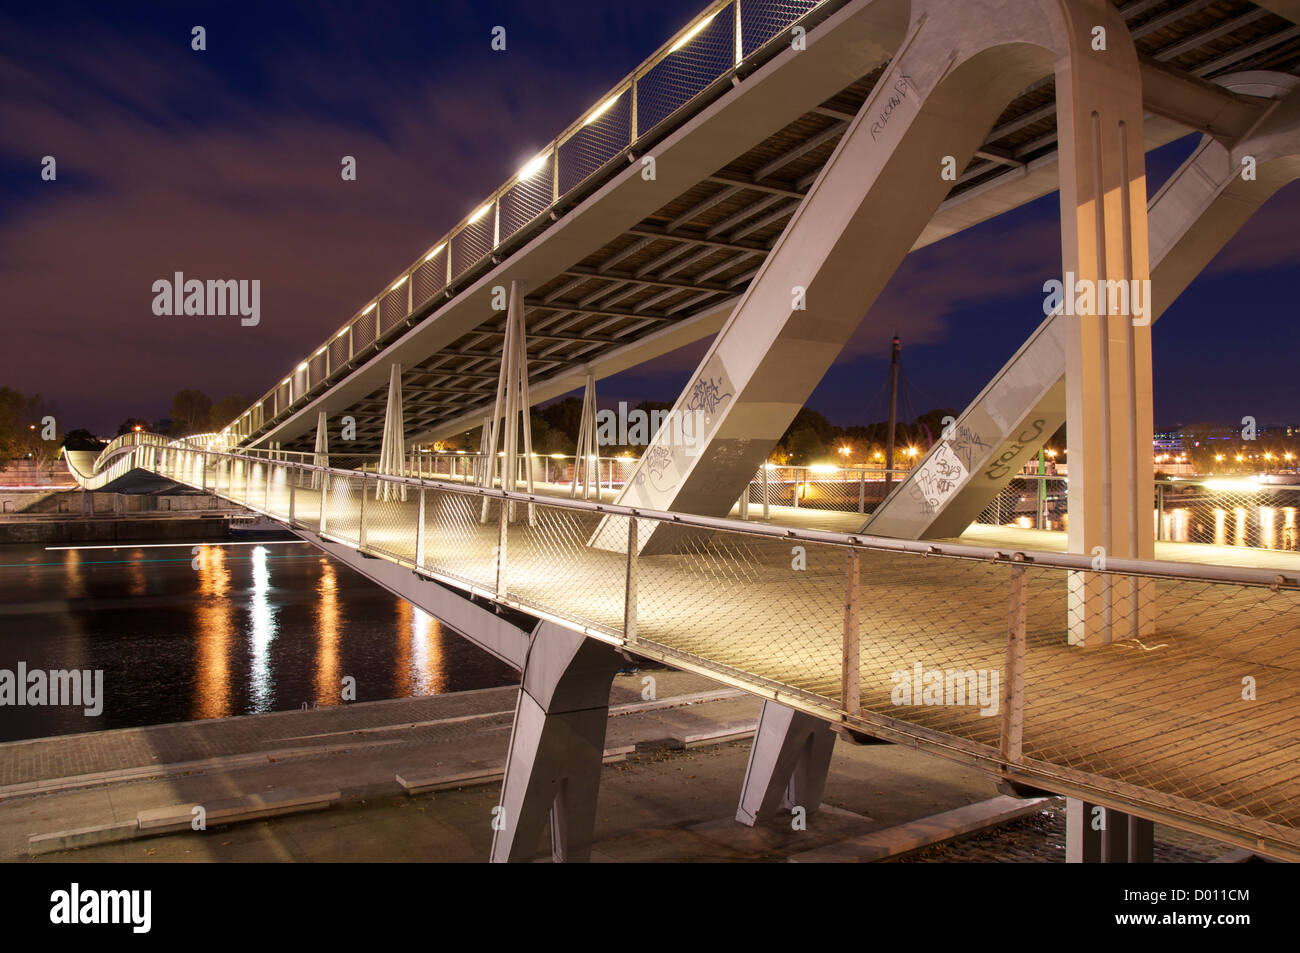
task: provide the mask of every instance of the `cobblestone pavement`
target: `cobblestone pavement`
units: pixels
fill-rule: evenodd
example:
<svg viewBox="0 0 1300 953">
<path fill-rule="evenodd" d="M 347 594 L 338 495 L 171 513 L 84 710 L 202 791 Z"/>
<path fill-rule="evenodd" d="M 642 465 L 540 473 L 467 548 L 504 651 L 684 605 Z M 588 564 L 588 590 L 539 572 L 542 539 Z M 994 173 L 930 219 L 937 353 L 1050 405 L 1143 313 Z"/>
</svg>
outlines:
<svg viewBox="0 0 1300 953">
<path fill-rule="evenodd" d="M 1056 798 L 1046 803 L 1040 813 L 946 844 L 942 844 L 907 855 L 898 861 L 907 863 L 982 862 L 1036 863 L 1065 861 L 1066 835 L 1066 807 L 1064 799 Z M 1155 830 L 1154 860 L 1158 863 L 1203 863 L 1232 852 L 1234 847 L 1157 824 Z"/>
</svg>

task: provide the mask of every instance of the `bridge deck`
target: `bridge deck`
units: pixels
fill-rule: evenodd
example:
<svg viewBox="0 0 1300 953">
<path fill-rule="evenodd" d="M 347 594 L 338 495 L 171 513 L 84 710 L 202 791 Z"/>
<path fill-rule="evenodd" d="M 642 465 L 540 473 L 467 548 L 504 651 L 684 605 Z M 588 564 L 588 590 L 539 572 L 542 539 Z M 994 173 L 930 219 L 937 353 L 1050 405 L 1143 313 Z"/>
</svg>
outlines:
<svg viewBox="0 0 1300 953">
<path fill-rule="evenodd" d="M 1067 572 L 1033 566 L 1027 570 L 1028 597 L 1024 743 L 1025 762 L 1103 780 L 1121 794 L 1133 787 L 1177 799 L 1180 809 L 1230 827 L 1239 824 L 1300 849 L 1300 743 L 1278 728 L 1300 718 L 1300 647 L 1292 635 L 1298 595 L 1258 587 L 1137 577 L 1135 583 L 1151 594 L 1157 628 L 1154 637 L 1085 650 L 1067 644 Z M 749 683 L 776 683 L 842 713 L 842 625 L 847 563 L 844 549 L 724 532 L 701 536 L 683 531 L 675 555 L 639 556 L 635 639 L 628 644 Z M 890 691 L 914 670 L 1005 671 L 1010 577 L 1004 564 L 867 551 L 862 554 L 860 710 L 958 739 L 996 758 L 1001 721 L 973 704 L 895 705 Z M 626 554 L 588 547 L 601 515 L 537 504 L 532 527 L 518 503 L 506 540 L 507 600 L 621 639 L 624 633 Z M 430 488 L 426 493 L 424 570 L 490 594 L 497 590 L 498 503 L 481 523 L 481 499 Z M 372 481 L 365 505 L 364 548 L 412 565 L 416 561 L 417 496 L 377 502 Z M 332 484 L 327 535 L 360 541 L 360 478 Z M 309 529 L 318 529 L 320 493 L 296 487 L 294 516 Z M 976 537 L 1042 550 L 1054 542 L 1046 532 L 1016 539 L 1000 528 L 979 528 Z M 273 489 L 268 507 L 256 490 L 252 504 L 287 518 L 288 488 Z M 1192 561 L 1206 547 L 1165 543 L 1167 552 Z M 807 520 L 858 516 L 793 509 Z M 1254 679 L 1258 700 L 1243 700 L 1244 678 Z M 989 684 L 984 706 L 994 704 L 999 688 Z M 806 568 L 798 569 L 798 548 L 805 550 Z"/>
<path fill-rule="evenodd" d="M 1274 570 L 1300 574 L 1300 552 L 1173 541 L 1156 541 L 1155 546 L 1156 559 L 1163 561 Z M 1068 552 L 1066 531 L 1026 529 L 1016 526 L 973 523 L 960 537 L 939 539 L 935 542 L 957 542 L 1023 551 Z M 867 516 L 854 511 L 770 505 L 768 518 L 763 519 L 761 504 L 751 503 L 748 518 L 751 522 L 796 529 L 818 530 L 854 534 L 862 529 Z M 537 482 L 534 494 L 569 499 L 571 483 Z M 600 501 L 614 503 L 623 485 L 619 484 L 617 489 L 601 488 L 599 495 Z M 739 505 L 735 505 L 727 516 L 734 519 L 741 519 Z M 467 482 L 462 479 L 441 475 L 436 478 L 443 482 Z"/>
</svg>

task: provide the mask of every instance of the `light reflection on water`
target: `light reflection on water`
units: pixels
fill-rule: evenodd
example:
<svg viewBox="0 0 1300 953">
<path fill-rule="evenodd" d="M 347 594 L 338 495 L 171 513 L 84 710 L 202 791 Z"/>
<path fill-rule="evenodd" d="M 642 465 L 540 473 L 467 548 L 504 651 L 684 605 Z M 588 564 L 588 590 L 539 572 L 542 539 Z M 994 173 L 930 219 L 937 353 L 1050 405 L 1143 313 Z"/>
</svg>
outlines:
<svg viewBox="0 0 1300 953">
<path fill-rule="evenodd" d="M 249 639 L 252 662 L 250 676 L 254 711 L 268 711 L 273 694 L 273 683 L 270 668 L 270 648 L 275 636 L 274 610 L 268 598 L 270 575 L 267 565 L 267 549 L 261 546 L 251 549 L 253 583 Z"/>
<path fill-rule="evenodd" d="M 1162 538 L 1169 541 L 1296 551 L 1300 548 L 1296 522 L 1297 508 L 1292 506 L 1237 505 L 1230 507 L 1195 508 L 1177 507 L 1164 510 L 1162 525 Z"/>
<path fill-rule="evenodd" d="M 339 705 L 344 678 L 355 679 L 357 701 L 451 692 L 518 683 L 516 673 L 419 610 L 307 546 L 199 547 L 193 555 L 190 548 L 46 551 L 40 546 L 0 546 L 0 668 L 14 670 L 21 659 L 31 668 L 88 668 L 104 670 L 105 713 L 97 719 L 65 708 L 6 708 L 0 721 L 0 740 L 310 707 Z"/>
<path fill-rule="evenodd" d="M 315 668 L 315 704 L 320 705 L 333 705 L 340 696 L 342 684 L 339 672 L 339 603 L 338 582 L 333 562 L 325 561 L 322 565 L 321 576 L 316 588 L 318 594 L 316 627 L 317 635 L 317 658 Z"/>
<path fill-rule="evenodd" d="M 221 547 L 204 546 L 200 550 L 199 591 L 202 599 L 197 612 L 196 644 L 197 654 L 197 689 L 194 699 L 193 719 L 223 717 L 231 714 L 229 651 L 234 635 L 231 607 L 226 597 L 230 589 L 231 575 L 225 563 L 226 550 Z"/>
</svg>

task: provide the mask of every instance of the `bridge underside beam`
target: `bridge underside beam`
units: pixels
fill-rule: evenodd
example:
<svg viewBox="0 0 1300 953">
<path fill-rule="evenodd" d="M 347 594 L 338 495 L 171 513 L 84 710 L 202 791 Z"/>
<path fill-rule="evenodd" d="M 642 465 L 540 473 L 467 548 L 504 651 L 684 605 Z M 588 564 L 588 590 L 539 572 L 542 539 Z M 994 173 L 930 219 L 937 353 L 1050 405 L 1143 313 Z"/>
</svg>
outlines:
<svg viewBox="0 0 1300 953">
<path fill-rule="evenodd" d="M 518 670 L 524 669 L 529 643 L 529 632 L 512 622 L 505 616 L 437 582 L 388 561 L 364 556 L 356 548 L 328 540 L 307 529 L 289 527 L 294 533 L 391 592 L 431 615 L 481 649 Z"/>
</svg>

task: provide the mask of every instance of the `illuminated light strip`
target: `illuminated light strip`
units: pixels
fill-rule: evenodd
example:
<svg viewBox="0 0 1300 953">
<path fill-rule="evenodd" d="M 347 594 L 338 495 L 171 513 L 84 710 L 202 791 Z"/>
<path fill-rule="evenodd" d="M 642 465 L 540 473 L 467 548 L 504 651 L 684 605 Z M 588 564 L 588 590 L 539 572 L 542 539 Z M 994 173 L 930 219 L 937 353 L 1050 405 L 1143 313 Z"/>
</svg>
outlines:
<svg viewBox="0 0 1300 953">
<path fill-rule="evenodd" d="M 532 160 L 518 173 L 517 180 L 525 180 L 531 178 L 544 167 L 548 157 L 548 153 L 543 153 Z"/>
<path fill-rule="evenodd" d="M 467 223 L 475 223 L 486 215 L 493 208 L 493 202 L 489 202 L 473 213 L 473 214 L 467 221 Z"/>
<path fill-rule="evenodd" d="M 697 35 L 706 27 L 710 24 L 717 14 L 715 13 L 699 23 L 680 38 L 668 51 L 670 54 L 676 52 Z"/>
<path fill-rule="evenodd" d="M 445 242 L 441 243 L 426 255 L 425 260 L 426 262 L 431 260 L 435 257 L 445 248 L 446 244 Z"/>
<path fill-rule="evenodd" d="M 621 91 L 608 99 L 589 114 L 582 124 L 584 127 L 593 122 L 611 108 L 618 99 L 623 95 Z"/>
</svg>

